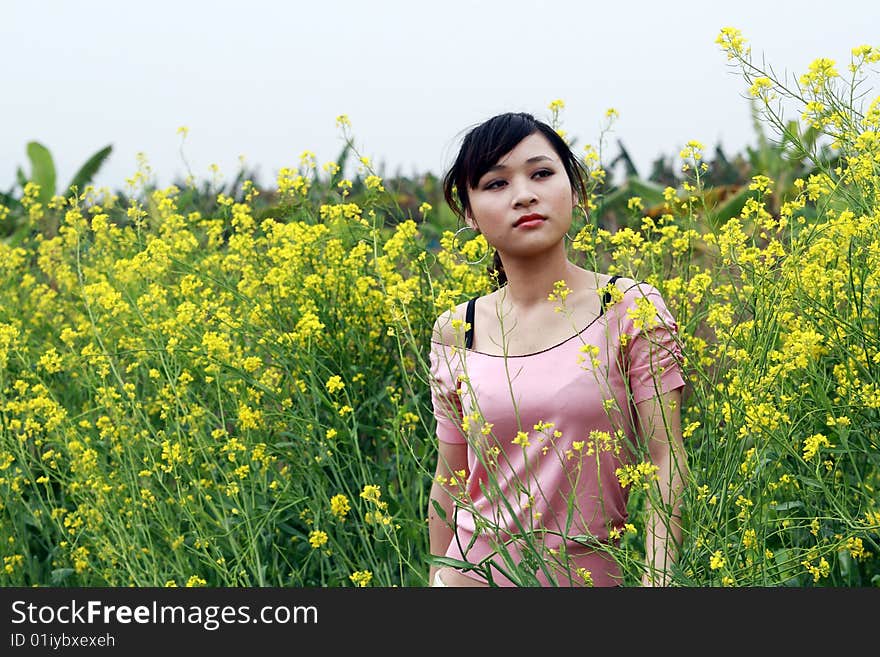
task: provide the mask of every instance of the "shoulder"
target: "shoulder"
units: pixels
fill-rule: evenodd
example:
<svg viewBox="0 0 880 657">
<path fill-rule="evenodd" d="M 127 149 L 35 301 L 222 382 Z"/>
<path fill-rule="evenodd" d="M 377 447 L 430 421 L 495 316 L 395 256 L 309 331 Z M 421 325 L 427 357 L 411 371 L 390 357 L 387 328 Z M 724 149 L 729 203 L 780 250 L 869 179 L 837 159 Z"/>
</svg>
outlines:
<svg viewBox="0 0 880 657">
<path fill-rule="evenodd" d="M 669 321 L 667 304 L 660 290 L 654 285 L 644 280 L 636 280 L 628 278 L 621 278 L 615 281 L 616 291 L 612 291 L 612 300 L 609 305 L 613 313 L 620 318 L 630 318 L 635 314 L 646 313 L 652 308 L 662 319 Z"/>
<path fill-rule="evenodd" d="M 613 283 L 614 289 L 610 288 L 612 276 L 607 276 L 604 285 L 602 289 L 610 293 L 611 303 L 614 305 L 621 305 L 626 306 L 631 304 L 638 298 L 658 294 L 657 289 L 645 281 L 624 277 L 618 277 Z"/>
<path fill-rule="evenodd" d="M 621 277 L 615 281 L 615 285 L 621 296 L 629 300 L 641 297 L 652 296 L 657 297 L 661 296 L 659 290 L 653 285 L 644 280 L 637 280 L 629 278 Z"/>
<path fill-rule="evenodd" d="M 658 322 L 664 328 L 673 332 L 678 332 L 678 324 L 660 289 L 653 284 L 643 280 L 637 281 L 630 279 L 621 279 L 616 282 L 621 295 L 617 303 L 612 304 L 612 313 L 621 321 L 625 331 L 629 332 L 634 328 L 638 332 L 645 328 L 653 328 L 658 326 Z"/>
<path fill-rule="evenodd" d="M 619 291 L 624 294 L 635 287 L 640 285 L 644 285 L 644 283 L 627 277 L 618 277 L 614 282 L 614 284 Z M 608 275 L 605 285 L 607 286 L 610 282 L 612 277 Z"/>
</svg>

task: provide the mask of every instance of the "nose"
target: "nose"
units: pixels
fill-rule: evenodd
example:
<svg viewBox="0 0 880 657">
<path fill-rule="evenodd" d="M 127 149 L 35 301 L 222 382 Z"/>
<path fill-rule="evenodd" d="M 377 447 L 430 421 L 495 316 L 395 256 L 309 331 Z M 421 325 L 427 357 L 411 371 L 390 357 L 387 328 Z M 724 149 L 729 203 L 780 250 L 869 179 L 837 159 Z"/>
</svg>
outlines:
<svg viewBox="0 0 880 657">
<path fill-rule="evenodd" d="M 517 183 L 514 183 L 514 193 L 512 197 L 513 203 L 515 208 L 527 207 L 533 204 L 538 200 L 536 194 L 528 180 Z"/>
</svg>

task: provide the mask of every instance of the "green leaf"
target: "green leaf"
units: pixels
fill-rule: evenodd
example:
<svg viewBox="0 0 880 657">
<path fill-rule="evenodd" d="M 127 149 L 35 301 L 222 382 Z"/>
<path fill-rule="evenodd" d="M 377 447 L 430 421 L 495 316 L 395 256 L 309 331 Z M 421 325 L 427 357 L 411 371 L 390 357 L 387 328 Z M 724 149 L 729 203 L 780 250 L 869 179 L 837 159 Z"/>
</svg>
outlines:
<svg viewBox="0 0 880 657">
<path fill-rule="evenodd" d="M 739 215 L 751 193 L 748 185 L 743 185 L 739 191 L 724 201 L 711 217 L 712 224 L 716 228 L 721 226 L 734 217 Z"/>
<path fill-rule="evenodd" d="M 107 145 L 89 158 L 76 173 L 68 186 L 64 191 L 64 195 L 69 195 L 71 187 L 75 186 L 78 192 L 82 192 L 85 187 L 90 184 L 100 168 L 108 157 L 112 151 L 112 145 Z"/>
<path fill-rule="evenodd" d="M 842 577 L 848 578 L 854 569 L 853 568 L 853 560 L 850 554 L 847 550 L 840 550 L 837 554 Z"/>
<path fill-rule="evenodd" d="M 640 197 L 647 208 L 661 204 L 664 200 L 663 193 L 665 188 L 653 182 L 634 177 L 628 177 L 622 185 L 608 192 L 600 201 L 601 213 L 617 210 L 624 211 L 630 198 L 635 196 Z"/>
<path fill-rule="evenodd" d="M 631 195 L 640 197 L 646 207 L 658 205 L 664 203 L 664 190 L 665 188 L 653 182 L 634 177 L 628 178 L 628 185 Z"/>
<path fill-rule="evenodd" d="M 444 556 L 429 555 L 427 560 L 431 566 L 446 566 L 463 570 L 475 570 L 474 564 L 464 561 Z"/>
<path fill-rule="evenodd" d="M 60 568 L 52 570 L 50 576 L 50 580 L 53 585 L 59 585 L 63 582 L 74 573 L 74 568 Z"/>
<path fill-rule="evenodd" d="M 345 166 L 351 150 L 351 143 L 346 143 L 346 144 L 338 157 L 336 161 L 337 171 L 332 176 L 329 184 L 331 188 L 335 187 L 345 174 L 344 173 Z"/>
<path fill-rule="evenodd" d="M 45 205 L 48 203 L 55 194 L 56 186 L 56 173 L 53 159 L 48 149 L 37 141 L 32 141 L 27 144 L 27 153 L 31 163 L 31 174 L 30 181 L 40 185 L 39 201 Z"/>
<path fill-rule="evenodd" d="M 623 161 L 625 168 L 626 176 L 628 177 L 637 178 L 639 174 L 637 169 L 630 156 L 627 150 L 619 138 L 617 142 L 619 150 L 619 155 L 609 164 L 608 169 L 610 169 L 619 161 Z"/>
<path fill-rule="evenodd" d="M 443 508 L 436 499 L 430 499 L 431 503 L 434 509 L 437 513 L 440 519 L 445 522 L 447 518 L 447 514 Z"/>
<path fill-rule="evenodd" d="M 600 214 L 617 209 L 625 206 L 625 201 L 632 195 L 624 182 L 624 185 L 613 189 L 603 195 L 599 200 Z"/>
<path fill-rule="evenodd" d="M 795 508 L 803 507 L 804 503 L 801 501 L 787 501 L 789 502 L 780 503 L 773 505 L 769 505 L 769 509 L 777 511 L 784 511 Z"/>
<path fill-rule="evenodd" d="M 579 544 L 579 545 L 591 547 L 595 548 L 601 544 L 596 537 L 591 535 L 583 534 L 579 534 L 577 535 L 573 535 L 569 537 L 569 541 L 570 540 Z"/>
</svg>

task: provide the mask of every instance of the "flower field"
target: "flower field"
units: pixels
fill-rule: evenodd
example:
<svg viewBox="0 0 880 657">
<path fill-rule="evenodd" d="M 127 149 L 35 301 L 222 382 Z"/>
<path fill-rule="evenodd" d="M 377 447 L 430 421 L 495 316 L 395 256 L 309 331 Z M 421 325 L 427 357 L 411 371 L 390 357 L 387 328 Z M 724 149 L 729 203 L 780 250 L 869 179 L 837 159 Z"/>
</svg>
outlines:
<svg viewBox="0 0 880 657">
<path fill-rule="evenodd" d="M 0 228 L 10 227 L 0 246 L 0 584 L 6 586 L 426 586 L 429 561 L 426 512 L 436 456 L 427 361 L 431 328 L 438 313 L 491 288 L 484 264 L 471 264 L 487 247 L 480 238 L 462 244 L 452 239 L 455 223 L 440 202 L 408 204 L 355 148 L 347 118 L 338 117 L 357 161 L 350 172 L 342 163 L 319 164 L 307 151 L 297 166 L 281 170 L 271 190 L 247 180 L 224 192 L 183 185 L 155 188 L 146 164 L 117 192 L 89 187 L 49 198 L 30 180 L 14 204 L 0 206 Z M 754 64 L 746 39 L 731 27 L 717 38 L 731 65 L 738 67 L 765 124 L 796 158 L 812 163 L 807 174 L 782 182 L 779 172 L 753 171 L 736 215 L 723 217 L 705 180 L 704 146 L 694 140 L 681 153 L 685 181 L 655 199 L 629 194 L 625 220 L 611 230 L 598 220 L 605 172 L 594 147 L 584 152 L 594 188 L 588 221 L 578 216 L 571 251 L 585 268 L 647 281 L 660 291 L 678 322 L 688 383 L 681 411 L 690 469 L 684 505 L 684 540 L 672 583 L 683 586 L 879 586 L 880 572 L 880 97 L 869 97 L 880 49 L 854 47 L 850 63 L 817 60 L 792 83 Z M 621 484 L 631 487 L 631 523 L 614 553 L 631 585 L 640 582 L 644 534 L 638 511 L 655 492 L 648 469 L 620 472 Z M 797 107 L 798 122 L 782 120 L 781 102 Z"/>
</svg>

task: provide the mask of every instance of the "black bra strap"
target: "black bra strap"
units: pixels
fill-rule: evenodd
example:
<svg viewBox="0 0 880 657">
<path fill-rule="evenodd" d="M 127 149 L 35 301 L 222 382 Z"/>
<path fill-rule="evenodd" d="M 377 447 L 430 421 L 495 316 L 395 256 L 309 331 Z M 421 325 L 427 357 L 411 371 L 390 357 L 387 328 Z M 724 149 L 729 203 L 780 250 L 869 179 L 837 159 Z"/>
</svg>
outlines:
<svg viewBox="0 0 880 657">
<path fill-rule="evenodd" d="M 603 295 L 601 304 L 600 315 L 604 314 L 605 308 L 607 304 L 611 303 L 612 299 L 610 292 L 606 291 Z M 607 285 L 614 285 L 620 277 L 619 275 L 614 275 L 609 281 Z"/>
<path fill-rule="evenodd" d="M 465 346 L 468 350 L 472 347 L 474 334 L 474 319 L 476 298 L 473 298 L 468 301 L 466 309 L 466 322 L 468 326 L 465 335 Z"/>
</svg>

